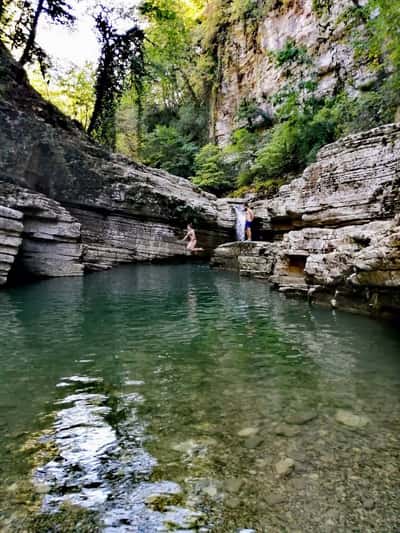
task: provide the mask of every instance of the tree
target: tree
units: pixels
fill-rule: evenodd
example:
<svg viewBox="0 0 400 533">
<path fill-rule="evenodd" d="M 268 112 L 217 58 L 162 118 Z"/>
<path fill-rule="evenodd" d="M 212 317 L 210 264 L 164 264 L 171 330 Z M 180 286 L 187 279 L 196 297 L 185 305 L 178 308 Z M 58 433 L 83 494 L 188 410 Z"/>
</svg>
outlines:
<svg viewBox="0 0 400 533">
<path fill-rule="evenodd" d="M 124 33 L 119 33 L 111 20 L 112 10 L 102 7 L 95 20 L 101 47 L 101 52 L 96 76 L 95 93 L 96 97 L 93 112 L 88 130 L 92 137 L 113 149 L 115 148 L 116 135 L 115 114 L 124 89 L 134 85 L 139 89 L 144 73 L 143 44 L 144 32 L 136 25 Z"/>
<path fill-rule="evenodd" d="M 221 148 L 213 144 L 206 144 L 199 152 L 196 156 L 195 161 L 196 174 L 193 179 L 194 184 L 210 192 L 217 194 L 221 194 L 233 189 L 233 184 L 232 177 L 230 173 L 229 165 L 224 161 L 224 154 Z"/>
<path fill-rule="evenodd" d="M 32 61 L 33 57 L 37 57 L 41 63 L 45 55 L 42 49 L 36 45 L 36 36 L 39 19 L 44 13 L 52 22 L 60 24 L 71 24 L 75 21 L 75 17 L 71 13 L 72 7 L 64 0 L 38 0 L 36 7 L 31 0 L 25 0 L 22 9 L 20 19 L 16 26 L 16 44 L 20 45 L 24 44 L 24 48 L 19 61 L 21 68 L 27 63 Z"/>
<path fill-rule="evenodd" d="M 48 77 L 44 78 L 40 70 L 36 65 L 28 69 L 29 81 L 38 92 L 46 99 L 58 107 L 65 114 L 82 125 L 85 130 L 87 129 L 93 109 L 94 99 L 94 80 L 95 74 L 93 65 L 89 62 L 82 67 L 72 66 L 65 68 L 52 66 Z"/>
<path fill-rule="evenodd" d="M 148 134 L 142 150 L 142 156 L 145 163 L 152 166 L 163 169 L 174 174 L 185 177 L 189 177 L 193 169 L 194 158 L 198 148 L 189 138 L 182 135 L 174 128 L 170 126 L 162 126 L 158 125 L 152 132 Z"/>
</svg>

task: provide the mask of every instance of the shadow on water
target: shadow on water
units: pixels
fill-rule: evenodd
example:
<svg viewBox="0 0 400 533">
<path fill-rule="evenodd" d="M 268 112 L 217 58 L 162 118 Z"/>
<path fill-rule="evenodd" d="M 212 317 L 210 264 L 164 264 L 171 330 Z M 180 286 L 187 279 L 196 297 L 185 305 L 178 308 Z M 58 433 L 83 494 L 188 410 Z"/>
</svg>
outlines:
<svg viewBox="0 0 400 533">
<path fill-rule="evenodd" d="M 399 468 L 400 360 L 398 331 L 388 325 L 347 314 L 309 307 L 302 302 L 285 299 L 260 282 L 238 278 L 233 274 L 212 273 L 203 265 L 126 267 L 80 279 L 53 280 L 0 292 L 0 470 L 0 507 L 4 530 L 49 530 L 56 525 L 66 531 L 84 530 L 80 509 L 88 513 L 88 531 L 155 531 L 174 530 L 233 531 L 239 528 L 282 532 L 282 528 L 315 531 L 376 527 L 390 531 L 399 525 L 399 487 L 392 474 Z M 276 465 L 285 457 L 294 461 L 288 472 L 280 475 Z"/>
</svg>

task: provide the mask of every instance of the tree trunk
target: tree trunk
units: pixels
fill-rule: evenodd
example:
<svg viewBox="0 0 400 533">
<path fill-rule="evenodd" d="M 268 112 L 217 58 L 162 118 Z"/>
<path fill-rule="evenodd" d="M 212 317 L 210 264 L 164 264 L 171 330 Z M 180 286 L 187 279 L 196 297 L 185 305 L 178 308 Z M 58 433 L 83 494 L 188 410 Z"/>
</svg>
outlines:
<svg viewBox="0 0 400 533">
<path fill-rule="evenodd" d="M 22 68 L 30 59 L 33 47 L 35 43 L 37 27 L 39 19 L 43 9 L 44 1 L 46 0 L 39 0 L 35 13 L 34 17 L 28 38 L 23 52 L 21 57 L 19 61 L 19 64 Z"/>
</svg>

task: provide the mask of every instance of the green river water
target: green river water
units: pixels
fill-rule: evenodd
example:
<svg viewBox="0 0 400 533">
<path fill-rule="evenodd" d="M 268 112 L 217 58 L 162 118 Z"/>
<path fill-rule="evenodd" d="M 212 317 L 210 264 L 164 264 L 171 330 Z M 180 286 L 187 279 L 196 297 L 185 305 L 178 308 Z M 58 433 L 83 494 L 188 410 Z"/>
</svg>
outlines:
<svg viewBox="0 0 400 533">
<path fill-rule="evenodd" d="M 0 531 L 153 532 L 159 531 L 248 532 L 400 531 L 400 333 L 393 325 L 307 305 L 302 301 L 288 300 L 259 281 L 238 278 L 235 274 L 212 272 L 204 265 L 145 266 L 125 267 L 81 278 L 52 280 L 0 291 Z"/>
</svg>

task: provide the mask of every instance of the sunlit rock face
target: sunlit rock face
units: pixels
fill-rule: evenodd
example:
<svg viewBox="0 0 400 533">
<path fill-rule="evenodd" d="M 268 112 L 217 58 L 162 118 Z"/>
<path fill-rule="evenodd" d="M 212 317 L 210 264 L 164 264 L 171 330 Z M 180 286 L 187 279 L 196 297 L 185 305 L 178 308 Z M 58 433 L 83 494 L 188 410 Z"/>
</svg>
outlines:
<svg viewBox="0 0 400 533">
<path fill-rule="evenodd" d="M 283 293 L 301 294 L 332 306 L 381 315 L 400 316 L 400 125 L 387 125 L 364 133 L 350 136 L 323 148 L 318 155 L 317 162 L 306 169 L 301 177 L 282 187 L 274 199 L 254 201 L 253 206 L 262 233 L 269 232 L 272 242 L 236 243 L 219 247 L 214 254 L 213 263 L 216 267 L 237 270 L 243 274 L 270 279 Z"/>
<path fill-rule="evenodd" d="M 231 232 L 230 225 L 218 211 L 216 198 L 194 187 L 189 181 L 155 169 L 151 169 L 108 151 L 90 141 L 78 127 L 40 97 L 26 82 L 24 75 L 0 44 L 0 184 L 8 184 L 9 191 L 0 204 L 21 210 L 24 214 L 23 263 L 32 274 L 43 276 L 74 275 L 82 272 L 81 262 L 85 270 L 104 270 L 121 263 L 167 259 L 187 255 L 185 243 L 181 242 L 187 222 L 192 222 L 197 231 L 198 246 L 209 250 L 227 239 Z M 2 268 L 2 278 L 6 277 L 6 269 Z M 12 201 L 13 194 L 18 200 Z"/>
<path fill-rule="evenodd" d="M 304 82 L 312 82 L 316 97 L 331 96 L 339 89 L 355 97 L 364 90 L 371 88 L 378 78 L 378 72 L 372 60 L 360 59 L 352 44 L 355 32 L 362 38 L 365 29 L 361 23 L 355 28 L 350 28 L 346 23 L 347 14 L 357 5 L 362 6 L 365 1 L 339 0 L 332 2 L 320 2 L 321 8 L 317 10 L 314 0 L 289 0 L 291 1 L 262 3 L 265 13 L 254 21 L 249 18 L 230 25 L 224 31 L 218 50 L 220 80 L 215 93 L 213 131 L 217 142 L 222 145 L 227 144 L 234 129 L 242 125 L 238 113 L 241 103 L 252 100 L 268 117 L 274 114 L 273 97 L 290 89 L 305 93 Z M 277 56 L 289 43 L 300 52 L 292 61 L 277 61 Z"/>
</svg>

